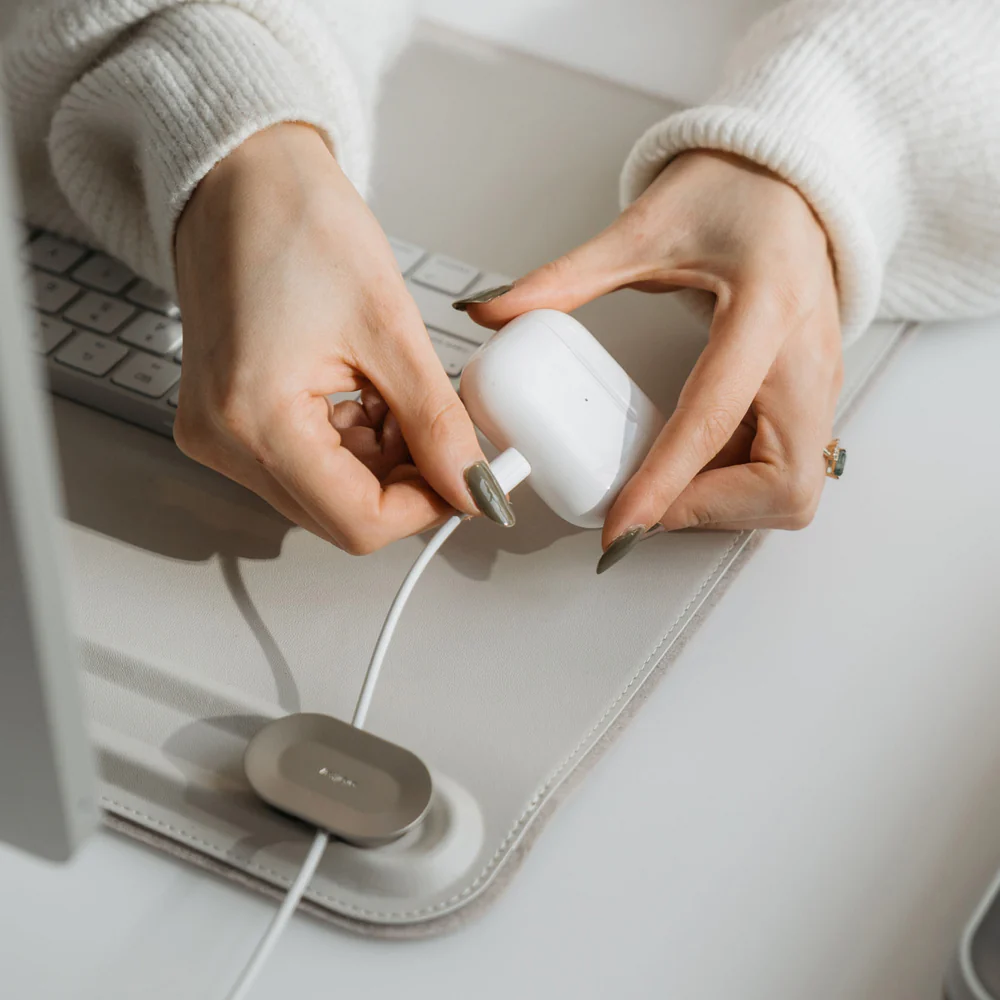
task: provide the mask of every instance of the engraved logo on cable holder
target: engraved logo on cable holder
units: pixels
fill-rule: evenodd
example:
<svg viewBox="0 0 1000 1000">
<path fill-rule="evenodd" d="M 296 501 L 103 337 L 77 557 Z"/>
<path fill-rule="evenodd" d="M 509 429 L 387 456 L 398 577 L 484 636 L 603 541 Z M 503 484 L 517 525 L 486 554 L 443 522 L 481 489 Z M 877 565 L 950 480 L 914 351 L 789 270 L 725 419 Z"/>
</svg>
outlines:
<svg viewBox="0 0 1000 1000">
<path fill-rule="evenodd" d="M 328 767 L 324 766 L 319 769 L 318 773 L 327 778 L 333 783 L 343 785 L 350 788 L 357 788 L 357 782 L 354 780 L 336 771 L 332 771 Z"/>
</svg>

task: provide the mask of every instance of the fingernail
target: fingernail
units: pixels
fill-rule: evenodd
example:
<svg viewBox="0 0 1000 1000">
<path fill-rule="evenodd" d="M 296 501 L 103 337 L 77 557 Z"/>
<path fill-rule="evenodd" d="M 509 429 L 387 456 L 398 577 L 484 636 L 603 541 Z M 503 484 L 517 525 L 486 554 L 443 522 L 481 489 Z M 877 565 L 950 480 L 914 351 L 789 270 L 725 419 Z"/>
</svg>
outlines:
<svg viewBox="0 0 1000 1000">
<path fill-rule="evenodd" d="M 599 559 L 596 570 L 597 574 L 602 574 L 624 558 L 643 538 L 646 533 L 645 526 L 635 526 L 620 534 L 609 546 Z"/>
<path fill-rule="evenodd" d="M 466 311 L 469 305 L 487 303 L 507 293 L 514 287 L 513 284 L 506 284 L 486 289 L 468 297 L 453 302 L 452 307 L 459 311 Z"/>
<path fill-rule="evenodd" d="M 487 461 L 480 461 L 469 467 L 465 473 L 465 480 L 476 505 L 482 514 L 504 527 L 513 527 L 516 519 L 512 508 Z"/>
</svg>

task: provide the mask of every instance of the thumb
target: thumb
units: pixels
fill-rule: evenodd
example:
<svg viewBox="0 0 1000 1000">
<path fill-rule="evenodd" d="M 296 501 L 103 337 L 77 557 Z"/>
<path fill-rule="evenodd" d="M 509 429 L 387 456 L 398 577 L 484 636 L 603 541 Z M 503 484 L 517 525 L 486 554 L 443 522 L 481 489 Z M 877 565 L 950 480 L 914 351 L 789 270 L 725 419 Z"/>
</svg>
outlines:
<svg viewBox="0 0 1000 1000">
<path fill-rule="evenodd" d="M 547 308 L 569 313 L 590 301 L 638 279 L 640 271 L 634 242 L 626 239 L 624 227 L 618 222 L 570 252 L 531 272 L 517 281 L 505 291 L 485 302 L 475 301 L 487 293 L 454 303 L 455 308 L 467 312 L 475 322 L 492 329 L 498 329 L 517 316 L 534 309 Z"/>
</svg>

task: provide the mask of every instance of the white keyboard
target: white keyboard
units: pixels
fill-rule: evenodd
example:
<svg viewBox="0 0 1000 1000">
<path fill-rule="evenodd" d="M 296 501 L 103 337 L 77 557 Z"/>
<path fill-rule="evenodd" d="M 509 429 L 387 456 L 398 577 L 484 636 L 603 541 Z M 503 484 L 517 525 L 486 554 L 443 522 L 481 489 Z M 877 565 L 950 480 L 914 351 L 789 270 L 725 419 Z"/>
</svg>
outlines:
<svg viewBox="0 0 1000 1000">
<path fill-rule="evenodd" d="M 35 312 L 34 347 L 45 359 L 52 392 L 170 436 L 181 370 L 183 337 L 179 309 L 162 291 L 134 274 L 122 263 L 99 252 L 44 231 L 30 230 L 23 254 L 30 267 Z M 491 333 L 451 307 L 452 300 L 510 281 L 505 275 L 481 271 L 473 266 L 404 241 L 389 240 L 408 288 L 421 311 L 430 338 L 445 370 L 456 385 L 467 358 Z"/>
</svg>

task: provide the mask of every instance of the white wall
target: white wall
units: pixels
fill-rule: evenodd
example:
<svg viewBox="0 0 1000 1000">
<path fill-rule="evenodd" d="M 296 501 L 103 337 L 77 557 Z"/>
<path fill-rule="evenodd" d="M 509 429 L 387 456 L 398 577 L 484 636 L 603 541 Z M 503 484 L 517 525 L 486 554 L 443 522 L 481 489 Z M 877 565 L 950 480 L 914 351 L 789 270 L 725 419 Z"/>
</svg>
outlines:
<svg viewBox="0 0 1000 1000">
<path fill-rule="evenodd" d="M 426 16 L 449 26 L 655 93 L 685 101 L 702 99 L 710 90 L 733 43 L 760 14 L 778 5 L 778 0 L 420 0 Z"/>
</svg>

